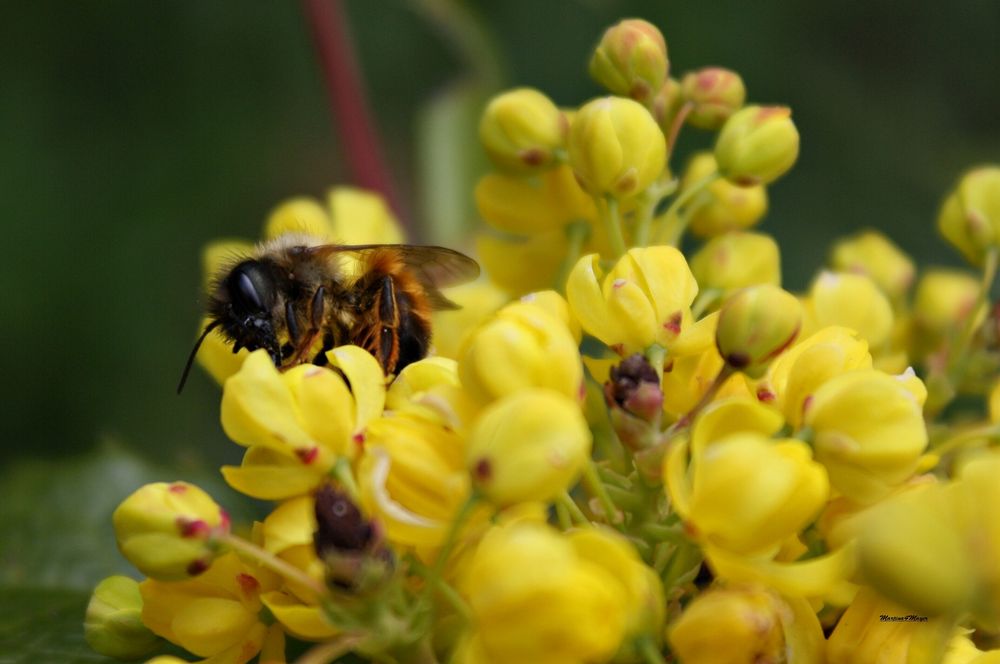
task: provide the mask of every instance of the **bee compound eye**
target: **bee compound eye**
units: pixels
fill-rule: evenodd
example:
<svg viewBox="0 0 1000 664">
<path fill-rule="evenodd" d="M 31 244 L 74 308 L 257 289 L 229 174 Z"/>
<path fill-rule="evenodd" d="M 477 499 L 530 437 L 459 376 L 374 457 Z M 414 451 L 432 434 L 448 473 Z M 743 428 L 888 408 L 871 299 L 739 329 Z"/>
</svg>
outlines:
<svg viewBox="0 0 1000 664">
<path fill-rule="evenodd" d="M 264 309 L 262 298 L 250 276 L 245 272 L 241 272 L 236 276 L 235 285 L 235 295 L 240 299 L 242 303 L 253 309 L 260 310 Z"/>
</svg>

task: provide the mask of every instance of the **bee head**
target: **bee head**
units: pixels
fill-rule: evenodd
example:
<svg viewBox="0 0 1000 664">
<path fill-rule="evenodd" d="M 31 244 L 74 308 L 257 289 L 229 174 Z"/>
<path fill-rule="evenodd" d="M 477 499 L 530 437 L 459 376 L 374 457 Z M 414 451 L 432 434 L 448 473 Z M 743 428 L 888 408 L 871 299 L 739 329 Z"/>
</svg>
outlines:
<svg viewBox="0 0 1000 664">
<path fill-rule="evenodd" d="M 268 351 L 277 366 L 280 362 L 281 356 L 274 326 L 273 311 L 278 299 L 278 287 L 269 264 L 258 260 L 247 260 L 236 265 L 221 281 L 211 307 L 211 312 L 218 321 L 223 333 L 234 342 L 233 353 L 244 347 L 252 351 L 262 348 Z"/>
</svg>

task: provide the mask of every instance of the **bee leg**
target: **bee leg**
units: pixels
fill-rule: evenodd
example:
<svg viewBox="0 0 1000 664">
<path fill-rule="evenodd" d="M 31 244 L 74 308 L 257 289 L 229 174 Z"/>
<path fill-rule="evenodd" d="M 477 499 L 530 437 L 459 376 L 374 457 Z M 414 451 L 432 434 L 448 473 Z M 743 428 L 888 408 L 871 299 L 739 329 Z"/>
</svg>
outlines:
<svg viewBox="0 0 1000 664">
<path fill-rule="evenodd" d="M 298 342 L 299 336 L 299 329 L 293 306 L 291 300 L 287 300 L 285 306 L 286 324 L 290 340 L 294 344 Z"/>
<path fill-rule="evenodd" d="M 318 287 L 311 300 L 310 319 L 310 327 L 302 339 L 297 345 L 296 350 L 291 362 L 290 367 L 302 363 L 305 356 L 311 349 L 315 341 L 321 330 L 325 309 L 325 299 L 326 289 L 322 286 Z"/>
</svg>

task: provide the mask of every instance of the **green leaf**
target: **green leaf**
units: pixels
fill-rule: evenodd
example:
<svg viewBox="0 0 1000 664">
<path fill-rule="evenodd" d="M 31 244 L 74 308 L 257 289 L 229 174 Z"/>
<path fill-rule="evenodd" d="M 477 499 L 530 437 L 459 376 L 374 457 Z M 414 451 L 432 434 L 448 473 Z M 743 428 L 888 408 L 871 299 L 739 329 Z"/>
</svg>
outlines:
<svg viewBox="0 0 1000 664">
<path fill-rule="evenodd" d="M 250 502 L 224 485 L 217 472 L 184 470 L 152 465 L 130 452 L 112 445 L 81 457 L 62 459 L 57 462 L 31 460 L 15 463 L 0 474 L 0 486 L 4 486 L 4 498 L 0 504 L 0 588 L 37 587 L 80 590 L 88 593 L 99 580 L 113 573 L 135 573 L 117 551 L 110 515 L 120 501 L 144 483 L 155 481 L 170 481 L 181 478 L 197 483 L 225 506 L 236 519 L 248 516 Z"/>
<path fill-rule="evenodd" d="M 30 588 L 0 588 L 0 664 L 86 664 L 109 663 L 118 661 L 94 653 L 85 642 L 82 627 L 84 612 L 89 599 L 89 591 Z"/>
</svg>

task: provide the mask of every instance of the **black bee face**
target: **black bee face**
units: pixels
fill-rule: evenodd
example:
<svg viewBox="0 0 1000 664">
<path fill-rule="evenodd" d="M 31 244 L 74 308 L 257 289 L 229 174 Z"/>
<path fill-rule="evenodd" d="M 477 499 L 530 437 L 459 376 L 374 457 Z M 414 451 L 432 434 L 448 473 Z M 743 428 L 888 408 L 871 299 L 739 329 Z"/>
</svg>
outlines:
<svg viewBox="0 0 1000 664">
<path fill-rule="evenodd" d="M 221 283 L 219 295 L 212 304 L 212 313 L 219 322 L 222 332 L 234 342 L 233 353 L 243 348 L 253 351 L 262 348 L 268 351 L 276 365 L 280 365 L 281 356 L 272 315 L 278 299 L 278 287 L 269 264 L 256 260 L 247 260 L 234 267 Z"/>
</svg>

